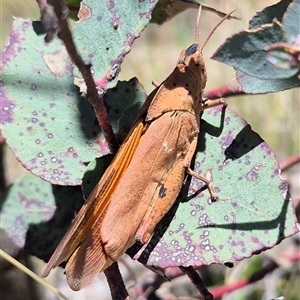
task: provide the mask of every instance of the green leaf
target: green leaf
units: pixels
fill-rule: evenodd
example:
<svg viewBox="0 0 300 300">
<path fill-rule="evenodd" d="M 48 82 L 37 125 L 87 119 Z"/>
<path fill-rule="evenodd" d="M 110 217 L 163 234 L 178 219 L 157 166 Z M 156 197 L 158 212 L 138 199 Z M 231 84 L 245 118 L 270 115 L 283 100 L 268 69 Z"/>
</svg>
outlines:
<svg viewBox="0 0 300 300">
<path fill-rule="evenodd" d="M 36 35 L 33 30 L 31 21 L 16 19 L 14 23 L 10 38 L 10 43 L 3 52 L 3 71 L 1 88 L 2 99 L 0 103 L 2 132 L 8 144 L 26 169 L 52 183 L 64 185 L 80 185 L 82 177 L 86 167 L 85 163 L 90 161 L 97 157 L 108 153 L 108 148 L 97 122 L 92 108 L 88 101 L 80 96 L 78 89 L 73 83 L 72 67 L 65 50 L 57 39 L 47 46 L 43 41 L 43 38 Z M 145 93 L 136 78 L 127 83 L 121 83 L 112 91 L 105 96 L 109 117 L 115 131 L 118 132 L 118 123 L 121 119 L 128 127 L 132 123 L 134 115 L 123 116 L 123 110 L 132 106 L 136 101 L 136 97 L 145 97 Z M 115 106 L 113 110 L 108 109 L 113 101 Z"/>
<path fill-rule="evenodd" d="M 114 130 L 118 135 L 119 139 L 123 140 L 136 117 L 147 96 L 145 91 L 143 87 L 139 82 L 137 78 L 133 78 L 128 81 L 118 81 L 117 86 L 113 88 L 108 90 L 104 97 L 105 102 L 111 124 Z"/>
<path fill-rule="evenodd" d="M 252 29 L 257 29 L 262 26 L 266 24 L 272 24 L 274 19 L 278 19 L 276 20 L 281 23 L 283 16 L 292 0 L 282 0 L 277 3 L 271 6 L 269 6 L 265 8 L 261 11 L 257 13 L 256 14 L 250 21 L 249 24 L 249 29 L 254 30 Z"/>
<path fill-rule="evenodd" d="M 30 174 L 23 177 L 12 185 L 9 189 L 0 199 L 1 206 L 0 219 L 0 225 L 2 229 L 6 230 L 10 238 L 18 247 L 23 248 L 31 254 L 36 256 L 44 260 L 48 260 L 55 248 L 57 244 L 69 226 L 71 221 L 83 203 L 82 193 L 80 187 L 65 187 L 53 185 L 40 179 L 36 176 Z M 59 210 L 55 210 L 56 206 L 59 206 Z"/>
<path fill-rule="evenodd" d="M 297 74 L 292 77 L 288 78 L 278 79 L 261 79 L 251 76 L 248 75 L 240 71 L 236 71 L 236 76 L 237 80 L 241 86 L 243 91 L 246 93 L 256 94 L 263 93 L 269 93 L 281 91 L 289 89 L 295 87 L 300 86 L 300 80 Z"/>
<path fill-rule="evenodd" d="M 275 22 L 271 25 L 267 25 L 256 31 L 243 31 L 227 39 L 223 45 L 215 52 L 212 58 L 217 61 L 224 62 L 238 70 L 251 76 L 262 79 L 279 79 L 291 77 L 295 74 L 295 71 L 290 69 L 282 69 L 277 67 L 269 61 L 268 61 L 266 48 L 270 45 L 279 42 L 283 43 L 287 42 L 286 38 L 282 30 L 282 26 Z"/>
<path fill-rule="evenodd" d="M 69 10 L 69 14 L 68 17 L 77 21 L 78 19 L 77 15 L 78 13 L 79 7 L 80 9 L 80 3 L 83 1 L 79 0 L 67 0 L 65 1 Z"/>
<path fill-rule="evenodd" d="M 262 93 L 275 92 L 284 90 L 299 86 L 299 60 L 298 60 L 300 29 L 298 25 L 300 16 L 300 5 L 298 0 L 292 1 L 281 1 L 273 6 L 267 7 L 253 17 L 249 24 L 250 31 L 243 31 L 226 40 L 226 41 L 216 52 L 213 56 L 213 59 L 226 63 L 234 67 L 237 71 L 237 79 L 240 84 L 243 91 L 247 93 Z M 282 22 L 282 25 L 277 21 Z"/>
<path fill-rule="evenodd" d="M 289 44 L 294 45 L 299 49 L 300 47 L 300 24 L 299 26 L 300 20 L 300 1 L 298 0 L 294 0 L 289 6 L 283 18 L 282 25 L 283 23 L 283 29 L 286 34 L 288 41 Z"/>
<path fill-rule="evenodd" d="M 84 197 L 87 198 L 100 179 L 111 162 L 113 158 L 113 155 L 106 155 L 108 156 L 103 156 L 99 158 L 97 158 L 90 162 L 87 167 L 82 181 L 83 181 L 82 185 Z"/>
<path fill-rule="evenodd" d="M 125 56 L 130 50 L 131 46 L 135 39 L 139 37 L 141 32 L 150 21 L 151 13 L 157 1 L 144 1 L 137 4 L 133 1 L 125 1 L 119 0 L 113 2 L 109 1 L 85 0 L 81 5 L 79 21 L 75 25 L 72 32 L 73 36 L 78 52 L 86 63 L 92 64 L 93 76 L 98 89 L 104 91 L 115 86 L 117 82 L 117 78 L 121 65 Z M 82 77 L 78 70 L 74 73 L 78 77 Z"/>
<path fill-rule="evenodd" d="M 270 62 L 276 66 L 276 67 L 284 69 L 290 69 L 294 70 L 294 75 L 298 73 L 299 73 L 300 62 L 297 58 L 295 54 L 295 56 L 288 52 L 284 49 L 284 46 L 289 46 L 285 44 L 283 44 L 283 49 L 277 48 L 279 49 L 272 49 L 268 51 L 267 58 Z"/>
<path fill-rule="evenodd" d="M 298 23 L 300 22 L 300 1 L 293 1 L 289 6 L 283 18 L 283 29 L 287 37 L 288 43 L 276 43 L 269 46 L 268 51 L 267 57 L 269 61 L 279 68 L 294 70 L 294 74 L 292 75 L 300 74 L 300 61 L 299 57 L 300 51 L 300 27 Z"/>
<path fill-rule="evenodd" d="M 246 122 L 229 109 L 225 111 L 220 108 L 213 108 L 208 110 L 203 114 L 194 170 L 199 174 L 210 179 L 219 198 L 216 202 L 211 202 L 207 189 L 199 193 L 205 184 L 194 178 L 190 181 L 189 189 L 183 188 L 178 203 L 164 218 L 157 227 L 154 235 L 149 243 L 142 248 L 134 258 L 147 265 L 164 268 L 174 266 L 197 266 L 214 263 L 234 262 L 251 256 L 274 246 L 283 239 L 298 232 L 297 222 L 289 196 L 287 182 L 281 179 L 279 167 L 274 155 L 268 145 L 251 128 Z M 139 248 L 135 246 L 128 251 L 132 255 Z"/>
<path fill-rule="evenodd" d="M 160 25 L 167 21 L 168 21 L 180 13 L 190 8 L 198 9 L 200 5 L 202 5 L 202 9 L 210 12 L 216 14 L 222 18 L 226 16 L 226 13 L 220 11 L 214 8 L 207 5 L 203 4 L 198 1 L 190 0 L 159 0 L 152 13 L 151 23 L 154 23 Z M 227 18 L 230 19 L 238 19 L 237 17 L 231 16 Z"/>
<path fill-rule="evenodd" d="M 56 40 L 47 47 L 44 43 L 42 37 L 36 36 L 32 28 L 32 22 L 19 19 L 16 19 L 10 36 L 10 43 L 3 52 L 3 71 L 1 88 L 3 93 L 2 109 L 5 113 L 1 115 L 1 123 L 3 127 L 3 134 L 6 138 L 9 145 L 17 157 L 28 170 L 46 180 L 59 184 L 81 184 L 81 175 L 85 168 L 84 162 L 109 151 L 104 142 L 101 150 L 95 138 L 103 138 L 98 127 L 94 123 L 94 113 L 88 102 L 79 96 L 77 89 L 73 83 L 72 66 L 60 42 Z"/>
</svg>

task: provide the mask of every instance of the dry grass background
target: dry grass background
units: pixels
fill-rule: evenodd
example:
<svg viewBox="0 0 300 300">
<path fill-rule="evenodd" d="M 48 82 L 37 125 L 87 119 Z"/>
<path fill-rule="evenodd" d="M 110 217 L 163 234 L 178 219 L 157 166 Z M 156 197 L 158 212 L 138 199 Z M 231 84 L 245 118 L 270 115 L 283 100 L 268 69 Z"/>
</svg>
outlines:
<svg viewBox="0 0 300 300">
<path fill-rule="evenodd" d="M 162 81 L 173 69 L 181 50 L 193 43 L 197 10 L 188 10 L 161 26 L 149 25 L 138 39 L 134 43 L 131 52 L 126 56 L 119 79 L 126 80 L 136 76 L 144 86 L 148 94 L 152 90 L 151 79 Z M 230 108 L 238 112 L 240 116 L 247 120 L 251 125 L 273 149 L 279 161 L 290 155 L 299 153 L 300 145 L 299 124 L 300 126 L 299 88 L 269 95 L 248 95 L 228 98 L 227 101 Z M 205 2 L 227 13 L 236 7 L 235 15 L 241 17 L 242 21 L 228 20 L 218 29 L 205 49 L 204 54 L 208 75 L 207 91 L 229 83 L 234 83 L 235 74 L 232 68 L 209 59 L 212 54 L 225 39 L 231 35 L 246 28 L 249 20 L 257 11 L 278 1 L 265 1 L 211 0 Z M 16 1 L 2 0 L 1 6 L 1 50 L 3 50 L 8 40 L 9 31 L 13 20 L 11 16 L 39 19 L 39 14 L 36 1 Z M 8 149 L 5 154 L 8 183 L 12 182 L 25 172 Z M 203 42 L 215 24 L 219 21 L 219 17 L 207 12 L 203 12 L 201 17 L 200 38 Z M 292 194 L 296 199 L 300 199 L 299 184 L 300 169 L 298 165 L 283 176 L 292 183 Z M 83 294 L 73 293 L 70 299 L 93 299 L 92 295 L 86 290 Z M 92 285 L 91 289 L 99 290 L 99 286 Z M 108 295 L 106 290 L 101 298 L 106 299 L 104 295 Z M 61 288 L 66 292 L 67 288 Z"/>
</svg>

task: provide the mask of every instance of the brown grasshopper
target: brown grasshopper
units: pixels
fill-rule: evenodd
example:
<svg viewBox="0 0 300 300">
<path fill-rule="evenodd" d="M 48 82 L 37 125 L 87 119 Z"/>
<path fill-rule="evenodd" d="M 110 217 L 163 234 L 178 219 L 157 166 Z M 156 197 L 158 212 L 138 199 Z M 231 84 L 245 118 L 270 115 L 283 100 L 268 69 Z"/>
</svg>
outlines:
<svg viewBox="0 0 300 300">
<path fill-rule="evenodd" d="M 207 108 L 224 103 L 222 99 L 203 104 L 202 93 L 206 84 L 206 73 L 202 50 L 215 30 L 230 14 L 223 18 L 210 34 L 202 46 L 198 45 L 200 8 L 196 28 L 195 44 L 182 51 L 176 66 L 174 70 L 164 82 L 158 86 L 148 97 L 130 131 L 111 164 L 91 193 L 53 254 L 41 276 L 46 277 L 51 270 L 63 262 L 67 261 L 65 269 L 68 283 L 73 290 L 80 290 L 91 282 L 98 273 L 104 270 L 123 255 L 128 248 L 138 241 L 143 244 L 148 242 L 157 224 L 173 205 L 180 191 L 186 173 L 197 178 L 205 183 L 209 190 L 212 201 L 217 199 L 209 180 L 191 170 L 190 165 L 197 146 L 197 140 L 200 127 L 200 112 Z"/>
</svg>

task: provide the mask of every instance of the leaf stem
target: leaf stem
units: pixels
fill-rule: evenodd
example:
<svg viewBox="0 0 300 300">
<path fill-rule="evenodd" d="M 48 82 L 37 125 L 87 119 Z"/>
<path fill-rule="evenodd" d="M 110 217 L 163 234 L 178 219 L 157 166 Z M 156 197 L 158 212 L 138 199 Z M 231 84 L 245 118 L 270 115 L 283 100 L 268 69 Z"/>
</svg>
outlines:
<svg viewBox="0 0 300 300">
<path fill-rule="evenodd" d="M 212 91 L 205 92 L 203 93 L 203 97 L 211 100 L 225 97 L 232 96 L 241 95 L 245 94 L 238 85 L 230 85 L 230 84 L 211 90 Z"/>
<path fill-rule="evenodd" d="M 107 142 L 109 148 L 112 153 L 116 153 L 118 148 L 118 144 L 110 123 L 108 119 L 107 111 L 106 110 L 103 99 L 103 96 L 98 90 L 93 79 L 91 71 L 91 64 L 86 65 L 77 51 L 76 47 L 74 43 L 70 29 L 64 11 L 66 7 L 64 1 L 60 0 L 53 0 L 53 5 L 56 15 L 58 19 L 58 36 L 64 43 L 70 57 L 74 63 L 80 71 L 86 84 L 87 88 L 87 98 L 93 107 L 98 121 Z"/>
<path fill-rule="evenodd" d="M 236 282 L 219 287 L 212 290 L 211 291 L 215 298 L 219 298 L 226 294 L 239 289 L 245 286 L 258 281 L 265 277 L 268 274 L 274 271 L 278 266 L 275 262 L 271 261 L 270 263 L 254 274 L 248 278 L 244 278 Z"/>
<path fill-rule="evenodd" d="M 129 300 L 129 295 L 127 291 L 122 277 L 117 262 L 115 262 L 109 267 L 104 271 L 105 276 L 106 276 L 111 293 L 112 299 L 115 300 Z"/>
<path fill-rule="evenodd" d="M 296 155 L 285 158 L 284 160 L 280 162 L 280 168 L 282 172 L 287 170 L 287 169 L 300 162 L 300 154 L 296 154 Z"/>
<path fill-rule="evenodd" d="M 181 271 L 187 275 L 200 293 L 204 300 L 212 300 L 214 299 L 213 295 L 209 292 L 200 276 L 194 269 L 192 266 L 188 266 L 190 267 L 179 267 Z"/>
</svg>

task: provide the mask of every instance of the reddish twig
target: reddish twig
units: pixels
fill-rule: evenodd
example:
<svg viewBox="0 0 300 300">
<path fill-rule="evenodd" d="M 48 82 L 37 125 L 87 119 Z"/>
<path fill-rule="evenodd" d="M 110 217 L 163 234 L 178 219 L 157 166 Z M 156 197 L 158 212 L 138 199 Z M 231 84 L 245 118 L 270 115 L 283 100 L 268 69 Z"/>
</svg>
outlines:
<svg viewBox="0 0 300 300">
<path fill-rule="evenodd" d="M 241 95 L 246 94 L 241 90 L 240 86 L 234 85 L 226 85 L 221 87 L 220 87 L 210 91 L 206 92 L 203 93 L 203 98 L 206 98 L 212 100 L 220 98 L 232 96 Z"/>
<path fill-rule="evenodd" d="M 130 289 L 132 294 L 137 298 L 141 296 L 148 299 L 155 299 L 156 297 L 155 292 L 159 289 L 161 285 L 167 281 L 166 276 L 169 280 L 185 275 L 179 270 L 180 269 L 175 267 L 173 268 L 171 267 L 164 270 L 160 270 L 165 274 L 165 278 L 157 273 L 152 273 L 147 276 L 144 277 L 134 284 Z"/>
<path fill-rule="evenodd" d="M 213 296 L 208 290 L 205 286 L 199 274 L 195 271 L 193 267 L 189 266 L 190 267 L 180 267 L 180 270 L 187 275 L 200 293 L 204 300 L 213 300 L 214 298 Z"/>
<path fill-rule="evenodd" d="M 279 267 L 276 263 L 272 261 L 262 269 L 248 278 L 241 279 L 237 282 L 219 287 L 214 289 L 210 290 L 212 297 L 217 298 L 221 297 L 225 294 L 235 291 L 245 286 L 260 280 L 273 271 Z M 134 286 L 135 295 L 139 295 L 147 296 L 149 299 L 153 296 L 155 296 L 155 291 L 157 291 L 162 284 L 167 281 L 163 277 L 155 273 L 154 273 L 139 281 L 137 285 Z M 193 278 L 195 278 L 195 282 L 199 283 L 199 277 L 202 283 L 201 277 L 193 270 L 189 275 L 181 266 L 182 273 L 179 268 L 167 268 L 164 272 L 165 276 L 171 280 L 179 277 L 184 275 L 182 272 L 186 273 L 191 279 L 194 284 Z M 290 257 L 290 262 L 300 261 L 300 252 Z M 205 290 L 206 288 L 203 284 L 198 285 L 197 289 L 204 287 Z M 196 273 L 196 277 L 193 277 L 195 272 Z M 200 269 L 201 267 L 195 268 Z M 212 299 L 214 298 L 207 298 Z"/>
<path fill-rule="evenodd" d="M 109 148 L 112 153 L 116 152 L 118 148 L 118 144 L 109 121 L 106 109 L 104 104 L 102 95 L 99 93 L 92 76 L 91 69 L 91 65 L 86 65 L 77 51 L 76 47 L 72 38 L 72 36 L 65 14 L 66 7 L 63 0 L 53 0 L 53 5 L 58 21 L 58 36 L 64 43 L 70 57 L 74 63 L 80 71 L 86 84 L 87 88 L 87 98 L 93 107 L 98 121 L 107 142 Z"/>
<path fill-rule="evenodd" d="M 191 267 L 183 267 L 179 268 L 175 267 L 171 267 L 164 270 L 160 270 L 166 275 L 164 277 L 156 273 L 151 274 L 145 277 L 138 282 L 131 290 L 131 294 L 134 294 L 136 298 L 142 296 L 147 299 L 154 299 L 158 297 L 155 293 L 160 287 L 164 283 L 167 281 L 165 277 L 166 277 L 170 280 L 177 278 L 181 276 L 188 275 L 192 282 L 199 291 L 203 299 L 208 300 L 212 300 L 213 298 L 212 294 L 208 291 L 204 285 L 202 280 L 197 272 Z"/>
<path fill-rule="evenodd" d="M 211 292 L 215 298 L 219 298 L 226 294 L 241 288 L 245 286 L 258 281 L 265 277 L 267 274 L 272 272 L 279 266 L 274 262 L 272 261 L 262 269 L 248 278 L 242 279 L 236 282 L 219 287 L 211 290 Z"/>
<path fill-rule="evenodd" d="M 129 300 L 129 295 L 127 291 L 122 277 L 118 266 L 117 262 L 115 262 L 108 268 L 104 271 L 105 276 L 106 276 L 111 293 L 112 299 L 115 300 Z"/>
<path fill-rule="evenodd" d="M 290 261 L 293 262 L 300 261 L 300 250 L 299 252 L 290 258 Z"/>
<path fill-rule="evenodd" d="M 287 169 L 300 162 L 300 154 L 296 154 L 298 155 L 291 156 L 287 158 L 282 161 L 281 160 L 280 167 L 280 168 L 282 172 L 287 170 Z"/>
<path fill-rule="evenodd" d="M 177 267 L 171 267 L 164 269 L 160 269 L 160 271 L 166 276 L 164 277 L 162 276 L 157 273 L 153 273 L 139 280 L 130 290 L 131 290 L 131 294 L 134 294 L 136 298 L 139 296 L 143 296 L 144 298 L 151 299 L 155 299 L 156 297 L 155 292 L 159 289 L 161 285 L 167 281 L 167 279 L 171 281 L 171 280 L 186 275 Z M 201 269 L 201 267 L 198 267 L 194 269 Z"/>
</svg>

